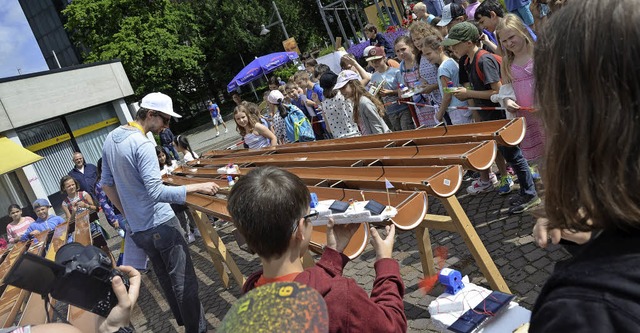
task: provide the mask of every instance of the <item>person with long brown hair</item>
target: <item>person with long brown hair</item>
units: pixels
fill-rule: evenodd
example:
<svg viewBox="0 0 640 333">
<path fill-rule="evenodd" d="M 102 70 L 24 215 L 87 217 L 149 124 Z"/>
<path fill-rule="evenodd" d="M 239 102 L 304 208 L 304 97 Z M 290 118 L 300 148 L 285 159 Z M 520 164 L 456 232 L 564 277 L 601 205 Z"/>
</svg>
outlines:
<svg viewBox="0 0 640 333">
<path fill-rule="evenodd" d="M 377 134 L 390 132 L 389 127 L 382 118 L 385 113 L 385 108 L 381 101 L 369 93 L 359 81 L 359 76 L 354 72 L 350 70 L 345 70 L 340 73 L 333 89 L 340 91 L 344 98 L 353 102 L 353 119 L 361 131 L 362 135 Z"/>
<path fill-rule="evenodd" d="M 249 110 L 245 105 L 240 105 L 235 107 L 233 115 L 237 126 L 237 130 L 242 137 L 249 148 L 259 148 L 277 145 L 277 139 L 274 133 L 267 127 L 253 114 Z"/>
<path fill-rule="evenodd" d="M 532 312 L 530 332 L 640 332 L 640 191 L 640 82 L 638 62 L 640 58 L 640 8 L 637 0 L 601 0 L 597 1 L 572 1 L 552 16 L 544 27 L 534 52 L 534 68 L 537 84 L 536 98 L 547 135 L 543 178 L 546 185 L 545 202 L 546 219 L 540 219 L 534 229 L 534 238 L 539 245 L 546 246 L 549 237 L 556 244 L 561 238 L 585 242 L 573 258 L 557 264 L 555 270 L 541 291 Z M 602 35 L 601 27 L 607 27 L 607 36 Z"/>
</svg>

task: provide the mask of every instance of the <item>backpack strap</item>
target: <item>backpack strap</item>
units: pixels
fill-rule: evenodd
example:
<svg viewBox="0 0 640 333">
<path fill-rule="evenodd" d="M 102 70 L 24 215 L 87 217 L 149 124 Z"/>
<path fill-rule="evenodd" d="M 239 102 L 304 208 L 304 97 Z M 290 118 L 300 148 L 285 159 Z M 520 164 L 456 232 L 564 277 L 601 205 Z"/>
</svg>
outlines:
<svg viewBox="0 0 640 333">
<path fill-rule="evenodd" d="M 495 54 L 489 52 L 483 49 L 480 49 L 476 54 L 474 58 L 475 64 L 475 69 L 478 76 L 484 85 L 485 80 L 485 76 L 482 70 L 480 69 L 479 62 L 480 57 L 486 54 L 488 54 L 494 58 L 498 64 L 499 69 L 502 63 L 502 57 L 499 56 Z"/>
</svg>

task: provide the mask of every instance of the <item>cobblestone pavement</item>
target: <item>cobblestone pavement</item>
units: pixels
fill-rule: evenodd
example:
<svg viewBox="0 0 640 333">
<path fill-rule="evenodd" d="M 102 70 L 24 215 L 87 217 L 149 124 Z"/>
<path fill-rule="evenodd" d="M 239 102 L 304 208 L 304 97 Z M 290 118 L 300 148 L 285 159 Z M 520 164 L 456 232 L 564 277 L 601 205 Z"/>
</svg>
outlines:
<svg viewBox="0 0 640 333">
<path fill-rule="evenodd" d="M 494 192 L 475 196 L 467 196 L 465 189 L 467 184 L 463 184 L 457 197 L 491 256 L 520 304 L 526 308 L 531 309 L 540 290 L 553 268 L 555 262 L 569 257 L 559 245 L 542 250 L 536 246 L 531 235 L 534 219 L 528 214 L 511 216 L 506 213 L 507 199 Z M 409 323 L 409 332 L 436 332 L 429 318 L 428 304 L 444 290 L 439 285 L 426 296 L 418 287 L 419 281 L 423 278 L 415 232 L 397 232 L 393 258 L 399 261 L 406 288 L 404 300 L 405 310 Z M 224 289 L 200 238 L 189 246 L 200 283 L 199 293 L 206 313 L 205 317 L 212 329 L 218 325 L 226 312 L 240 295 L 239 288 L 233 281 L 229 289 Z M 133 317 L 133 323 L 139 332 L 183 332 L 182 328 L 178 327 L 163 297 L 154 274 L 150 272 L 143 276 L 143 287 Z M 487 281 L 480 272 L 461 237 L 450 232 L 431 230 L 432 247 L 445 246 L 450 252 L 445 266 L 459 270 L 464 275 L 469 275 L 471 282 L 488 287 Z M 348 264 L 343 275 L 353 278 L 369 292 L 374 278 L 373 264 L 376 256 L 370 244 L 362 255 Z M 239 249 L 231 232 L 234 226 L 229 226 L 219 231 L 221 237 L 245 276 L 258 269 L 260 265 L 258 257 Z M 212 143 L 207 140 L 207 133 L 214 130 L 204 128 L 190 135 L 190 139 L 196 150 L 211 149 Z M 429 213 L 446 215 L 444 207 L 434 198 L 429 199 Z M 215 140 L 224 144 L 237 140 L 233 122 L 226 136 L 221 133 L 221 137 Z M 115 239 L 110 241 L 114 254 L 118 252 Z"/>
</svg>

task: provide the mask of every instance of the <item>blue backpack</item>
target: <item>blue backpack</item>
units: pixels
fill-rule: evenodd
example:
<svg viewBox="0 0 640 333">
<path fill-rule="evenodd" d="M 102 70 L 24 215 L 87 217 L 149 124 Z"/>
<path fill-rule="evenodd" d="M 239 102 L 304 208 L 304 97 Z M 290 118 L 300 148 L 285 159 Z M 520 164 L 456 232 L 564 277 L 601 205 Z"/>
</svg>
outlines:
<svg viewBox="0 0 640 333">
<path fill-rule="evenodd" d="M 284 119 L 287 138 L 290 142 L 307 142 L 316 140 L 311 124 L 306 116 L 300 110 L 300 109 L 293 105 L 286 105 L 288 112 Z"/>
</svg>

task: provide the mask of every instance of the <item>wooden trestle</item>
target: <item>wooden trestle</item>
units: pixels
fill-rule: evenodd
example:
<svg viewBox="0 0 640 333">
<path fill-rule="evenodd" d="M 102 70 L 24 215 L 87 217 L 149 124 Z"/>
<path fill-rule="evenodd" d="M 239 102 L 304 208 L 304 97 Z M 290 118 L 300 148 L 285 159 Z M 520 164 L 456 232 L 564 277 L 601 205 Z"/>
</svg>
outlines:
<svg viewBox="0 0 640 333">
<path fill-rule="evenodd" d="M 214 180 L 223 188 L 218 195 L 188 194 L 187 203 L 193 211 L 209 252 L 225 286 L 230 282 L 224 267 L 224 263 L 240 286 L 246 281 L 215 230 L 201 213 L 209 214 L 225 220 L 232 220 L 226 208 L 227 181 L 217 172 L 217 168 L 232 163 L 240 166 L 239 178 L 255 167 L 266 165 L 277 165 L 299 176 L 321 200 L 332 199 L 341 200 L 361 198 L 361 190 L 367 198 L 386 203 L 385 181 L 392 182 L 391 203 L 400 211 L 392 222 L 402 231 L 415 229 L 424 275 L 436 274 L 429 233 L 430 228 L 460 233 L 481 271 L 493 289 L 509 293 L 509 289 L 455 195 L 462 182 L 463 169 L 485 170 L 490 167 L 496 157 L 496 145 L 516 145 L 523 139 L 525 127 L 524 119 L 505 120 L 398 132 L 360 137 L 291 144 L 259 149 L 220 150 L 203 153 L 201 158 L 173 171 L 173 175 L 163 177 L 166 184 L 181 185 Z M 368 226 L 363 224 L 344 252 L 352 258 L 363 252 L 368 236 Z M 445 206 L 448 216 L 427 214 L 427 194 L 435 196 Z M 326 240 L 325 227 L 314 227 L 310 250 L 320 253 Z M 310 256 L 305 256 L 304 263 L 309 266 Z"/>
</svg>

